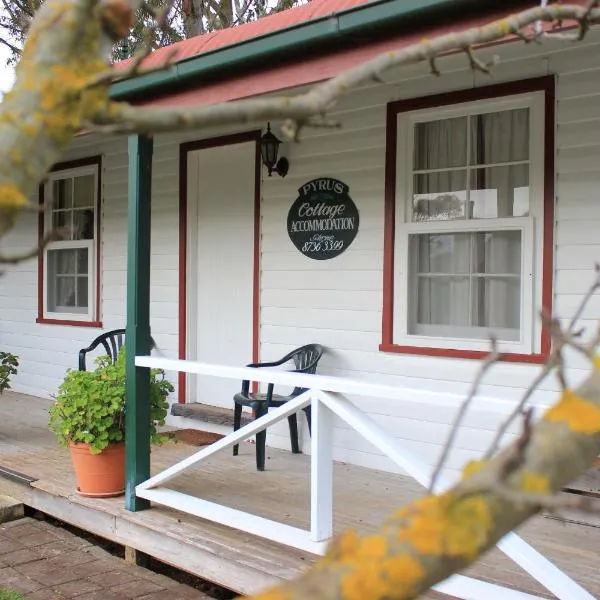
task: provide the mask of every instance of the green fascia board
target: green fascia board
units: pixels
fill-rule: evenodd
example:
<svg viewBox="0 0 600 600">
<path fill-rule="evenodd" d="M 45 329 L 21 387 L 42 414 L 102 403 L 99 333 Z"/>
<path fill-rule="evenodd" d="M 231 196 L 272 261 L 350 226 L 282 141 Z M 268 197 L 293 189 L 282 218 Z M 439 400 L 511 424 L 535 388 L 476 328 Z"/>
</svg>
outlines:
<svg viewBox="0 0 600 600">
<path fill-rule="evenodd" d="M 168 70 L 156 72 L 112 84 L 110 94 L 112 98 L 119 99 L 138 94 L 159 91 L 170 86 L 181 85 L 231 71 L 250 64 L 266 64 L 267 59 L 278 59 L 308 48 L 313 50 L 342 39 L 384 27 L 388 29 L 404 20 L 433 11 L 453 9 L 465 4 L 464 0 L 374 0 L 368 3 L 299 24 L 182 60 L 172 65 Z"/>
</svg>

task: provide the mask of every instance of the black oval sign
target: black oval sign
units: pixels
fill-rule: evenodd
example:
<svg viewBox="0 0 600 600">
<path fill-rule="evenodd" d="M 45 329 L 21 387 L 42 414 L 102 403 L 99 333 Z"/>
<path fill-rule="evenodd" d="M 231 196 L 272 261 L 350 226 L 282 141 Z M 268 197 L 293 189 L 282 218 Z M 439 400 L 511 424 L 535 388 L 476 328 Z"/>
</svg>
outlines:
<svg viewBox="0 0 600 600">
<path fill-rule="evenodd" d="M 324 260 L 336 257 L 349 247 L 356 236 L 359 225 L 359 214 L 356 206 L 349 195 L 349 187 L 342 182 L 332 178 L 318 178 L 306 183 L 298 190 L 299 196 L 290 208 L 287 221 L 288 234 L 295 247 L 307 257 L 317 260 Z"/>
</svg>

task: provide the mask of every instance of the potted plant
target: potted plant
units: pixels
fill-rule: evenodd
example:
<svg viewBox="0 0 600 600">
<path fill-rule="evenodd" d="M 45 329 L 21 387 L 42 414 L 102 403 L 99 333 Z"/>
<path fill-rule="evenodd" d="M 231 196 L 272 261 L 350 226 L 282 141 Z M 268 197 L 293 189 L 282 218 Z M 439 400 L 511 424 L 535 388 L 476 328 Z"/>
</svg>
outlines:
<svg viewBox="0 0 600 600">
<path fill-rule="evenodd" d="M 59 443 L 69 447 L 78 485 L 78 492 L 84 496 L 107 497 L 120 495 L 124 492 L 125 480 L 125 412 L 126 386 L 125 346 L 120 351 L 115 365 L 109 356 L 103 356 L 96 359 L 96 370 L 90 371 L 68 370 L 55 398 L 55 402 L 50 409 L 49 427 L 56 435 Z M 158 433 L 158 427 L 164 424 L 168 409 L 167 395 L 175 389 L 165 378 L 162 370 L 152 368 L 150 387 L 150 435 L 153 443 L 160 443 L 168 438 Z"/>
<path fill-rule="evenodd" d="M 10 383 L 10 377 L 17 374 L 17 369 L 19 365 L 18 357 L 8 352 L 0 351 L 0 395 L 6 390 L 11 388 Z"/>
</svg>

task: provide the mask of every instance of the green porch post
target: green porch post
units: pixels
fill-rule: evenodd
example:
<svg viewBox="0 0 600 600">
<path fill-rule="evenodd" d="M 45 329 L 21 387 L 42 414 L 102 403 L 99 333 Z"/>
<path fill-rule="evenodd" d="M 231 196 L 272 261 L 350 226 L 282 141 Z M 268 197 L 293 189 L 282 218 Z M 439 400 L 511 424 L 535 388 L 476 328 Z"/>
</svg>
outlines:
<svg viewBox="0 0 600 600">
<path fill-rule="evenodd" d="M 133 511 L 149 508 L 149 502 L 135 497 L 135 486 L 150 477 L 150 442 L 149 423 L 150 417 L 149 394 L 149 368 L 135 368 L 134 362 L 136 355 L 150 355 L 150 261 L 151 185 L 153 139 L 132 134 L 128 140 L 129 167 L 128 174 L 128 261 L 127 269 L 126 374 L 126 490 L 125 509 Z"/>
</svg>

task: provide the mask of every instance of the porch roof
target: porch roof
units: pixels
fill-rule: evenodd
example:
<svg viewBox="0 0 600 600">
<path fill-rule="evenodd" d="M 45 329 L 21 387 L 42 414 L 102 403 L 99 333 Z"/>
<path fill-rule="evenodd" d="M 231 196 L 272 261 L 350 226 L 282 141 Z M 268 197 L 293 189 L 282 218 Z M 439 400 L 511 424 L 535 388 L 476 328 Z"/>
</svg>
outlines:
<svg viewBox="0 0 600 600">
<path fill-rule="evenodd" d="M 323 0 L 313 0 L 307 4 L 277 13 L 248 24 L 194 37 L 156 51 L 146 61 L 147 67 L 157 67 L 172 50 L 177 53 L 170 69 L 114 83 L 110 94 L 116 98 L 126 97 L 131 101 L 146 105 L 199 105 L 238 99 L 326 80 L 360 61 L 364 61 L 392 48 L 397 49 L 417 42 L 424 37 L 434 37 L 453 29 L 474 27 L 522 8 L 538 5 L 536 0 L 516 0 L 504 3 L 500 10 L 483 3 L 470 0 Z M 128 61 L 122 61 L 116 68 L 123 68 Z"/>
</svg>

